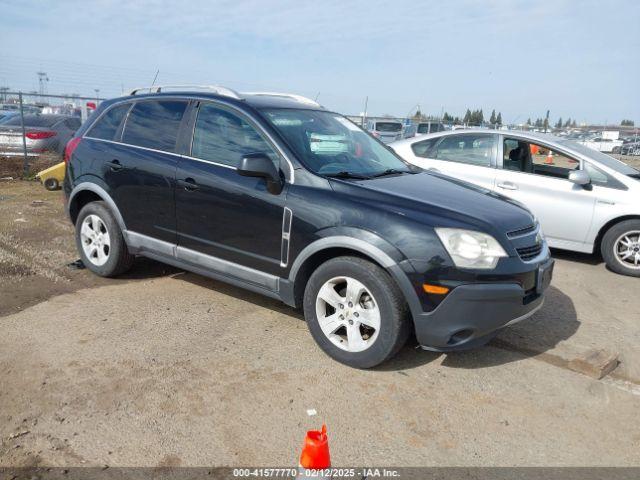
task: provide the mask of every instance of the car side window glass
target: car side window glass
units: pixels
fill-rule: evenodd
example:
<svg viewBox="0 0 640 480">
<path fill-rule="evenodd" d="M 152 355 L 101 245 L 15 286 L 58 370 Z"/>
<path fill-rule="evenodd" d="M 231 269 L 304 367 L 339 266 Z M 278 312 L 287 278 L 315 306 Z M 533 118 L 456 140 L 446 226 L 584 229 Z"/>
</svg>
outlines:
<svg viewBox="0 0 640 480">
<path fill-rule="evenodd" d="M 580 170 L 580 162 L 568 156 L 547 147 L 529 142 L 508 138 L 504 140 L 503 149 L 503 167 L 504 169 L 563 179 L 568 179 L 570 171 Z"/>
<path fill-rule="evenodd" d="M 252 153 L 265 153 L 279 168 L 279 156 L 261 135 L 247 121 L 228 111 L 209 104 L 202 104 L 199 110 L 196 121 L 191 152 L 192 157 L 226 165 L 237 167 L 243 156 Z"/>
<path fill-rule="evenodd" d="M 426 158 L 434 158 L 434 147 L 439 139 L 437 138 L 433 138 L 435 139 L 430 139 L 414 143 L 411 147 L 415 155 L 419 157 Z"/>
<path fill-rule="evenodd" d="M 187 105 L 186 101 L 139 101 L 133 108 L 126 121 L 122 139 L 123 143 L 170 152 L 175 152 L 179 127 Z"/>
<path fill-rule="evenodd" d="M 108 140 L 114 140 L 115 135 L 131 105 L 128 103 L 123 105 L 119 105 L 112 108 L 99 118 L 95 124 L 91 127 L 86 136 L 93 138 Z"/>
<path fill-rule="evenodd" d="M 491 166 L 491 160 L 495 149 L 496 141 L 494 135 L 482 135 L 466 134 L 464 135 L 452 135 L 444 137 L 441 142 L 437 145 L 435 158 L 439 160 L 443 160 L 480 166 Z"/>
</svg>

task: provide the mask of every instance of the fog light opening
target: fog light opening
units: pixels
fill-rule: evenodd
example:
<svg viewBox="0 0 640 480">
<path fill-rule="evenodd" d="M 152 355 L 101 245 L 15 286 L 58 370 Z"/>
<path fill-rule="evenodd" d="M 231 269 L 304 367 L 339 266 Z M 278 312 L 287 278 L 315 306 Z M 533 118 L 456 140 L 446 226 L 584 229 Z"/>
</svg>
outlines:
<svg viewBox="0 0 640 480">
<path fill-rule="evenodd" d="M 464 329 L 452 334 L 447 343 L 447 344 L 451 346 L 460 344 L 467 340 L 473 336 L 474 331 L 470 329 Z"/>
</svg>

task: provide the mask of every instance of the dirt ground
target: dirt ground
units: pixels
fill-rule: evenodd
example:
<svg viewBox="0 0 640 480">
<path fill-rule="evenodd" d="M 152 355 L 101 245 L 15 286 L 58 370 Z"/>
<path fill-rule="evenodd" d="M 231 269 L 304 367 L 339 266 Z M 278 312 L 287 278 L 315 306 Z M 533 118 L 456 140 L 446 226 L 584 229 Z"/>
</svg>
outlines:
<svg viewBox="0 0 640 480">
<path fill-rule="evenodd" d="M 61 192 L 48 192 L 35 182 L 0 182 L 0 466 L 98 466 L 295 465 L 305 430 L 328 424 L 333 465 L 454 466 L 458 465 L 531 466 L 640 465 L 640 433 L 637 428 L 640 408 L 640 280 L 612 274 L 597 257 L 557 252 L 555 277 L 544 307 L 533 317 L 502 332 L 489 346 L 472 352 L 444 355 L 419 350 L 410 344 L 391 362 L 371 371 L 356 371 L 332 361 L 315 346 L 300 313 L 273 300 L 150 261 L 139 260 L 127 277 L 109 281 L 66 265 L 77 259 L 71 226 L 63 215 Z M 621 363 L 612 374 L 599 381 L 567 369 L 568 362 L 594 347 L 619 353 Z"/>
</svg>

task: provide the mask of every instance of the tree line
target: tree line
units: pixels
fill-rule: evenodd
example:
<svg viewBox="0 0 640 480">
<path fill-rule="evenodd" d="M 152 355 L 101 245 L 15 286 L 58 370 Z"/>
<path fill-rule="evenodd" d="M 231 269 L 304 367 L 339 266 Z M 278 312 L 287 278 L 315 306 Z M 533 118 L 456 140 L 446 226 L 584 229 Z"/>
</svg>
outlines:
<svg viewBox="0 0 640 480">
<path fill-rule="evenodd" d="M 504 125 L 501 113 L 493 109 L 489 118 L 485 121 L 483 109 L 472 110 L 467 109 L 464 117 L 454 116 L 445 111 L 440 119 L 431 115 L 429 116 L 423 115 L 419 109 L 412 118 L 416 121 L 439 120 L 448 124 L 461 124 L 477 126 L 487 125 L 498 126 Z M 529 127 L 547 130 L 550 126 L 549 122 L 547 118 L 536 118 L 534 122 L 529 117 L 525 124 Z M 564 121 L 561 116 L 554 125 L 555 129 L 566 128 L 577 128 L 577 120 L 568 118 Z M 621 126 L 634 126 L 634 120 L 625 119 L 621 121 Z"/>
</svg>

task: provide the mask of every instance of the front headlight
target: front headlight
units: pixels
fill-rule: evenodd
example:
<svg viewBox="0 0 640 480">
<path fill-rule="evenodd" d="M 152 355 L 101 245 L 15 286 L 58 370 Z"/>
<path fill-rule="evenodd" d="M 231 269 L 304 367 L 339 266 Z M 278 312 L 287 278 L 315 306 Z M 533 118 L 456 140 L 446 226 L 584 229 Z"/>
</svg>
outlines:
<svg viewBox="0 0 640 480">
<path fill-rule="evenodd" d="M 441 241 L 457 267 L 463 268 L 484 269 L 493 269 L 497 265 L 499 258 L 508 256 L 499 243 L 490 235 L 476 231 L 452 228 L 434 228 Z"/>
</svg>

